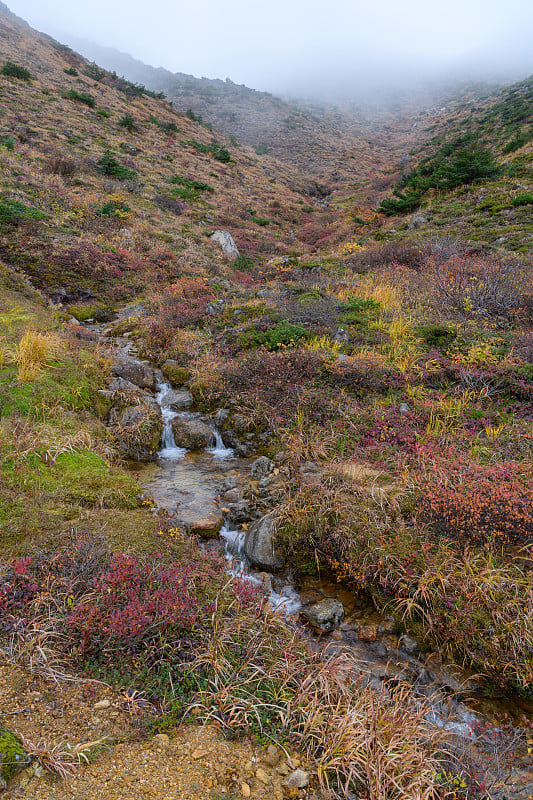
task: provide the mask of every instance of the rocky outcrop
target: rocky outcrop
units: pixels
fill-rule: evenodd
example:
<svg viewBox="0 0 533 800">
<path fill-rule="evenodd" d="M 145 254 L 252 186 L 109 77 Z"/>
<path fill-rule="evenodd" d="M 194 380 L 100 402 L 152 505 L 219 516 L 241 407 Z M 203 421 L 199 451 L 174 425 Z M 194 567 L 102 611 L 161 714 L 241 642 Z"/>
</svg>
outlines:
<svg viewBox="0 0 533 800">
<path fill-rule="evenodd" d="M 275 466 L 274 462 L 266 456 L 261 456 L 253 462 L 251 469 L 251 479 L 258 481 L 270 474 L 274 470 Z"/>
<path fill-rule="evenodd" d="M 284 561 L 280 554 L 275 551 L 274 544 L 274 540 L 276 532 L 272 516 L 271 514 L 267 514 L 252 524 L 247 532 L 244 544 L 244 550 L 245 554 L 253 566 L 263 570 L 274 571 L 280 570 L 284 565 Z"/>
<path fill-rule="evenodd" d="M 154 401 L 140 404 L 126 409 L 114 429 L 113 434 L 115 445 L 123 457 L 141 461 L 155 461 L 161 444 L 163 425 L 160 409 Z"/>
<path fill-rule="evenodd" d="M 198 450 L 213 445 L 215 440 L 213 431 L 207 424 L 198 418 L 181 414 L 171 421 L 176 445 L 191 450 Z"/>
<path fill-rule="evenodd" d="M 221 230 L 217 230 L 210 238 L 213 241 L 219 244 L 224 254 L 234 259 L 238 258 L 240 254 L 233 238 L 229 232 Z"/>
<path fill-rule="evenodd" d="M 113 364 L 111 368 L 113 375 L 129 381 L 139 387 L 151 390 L 155 389 L 156 382 L 155 381 L 154 370 L 146 364 L 132 358 L 124 357 Z"/>
</svg>

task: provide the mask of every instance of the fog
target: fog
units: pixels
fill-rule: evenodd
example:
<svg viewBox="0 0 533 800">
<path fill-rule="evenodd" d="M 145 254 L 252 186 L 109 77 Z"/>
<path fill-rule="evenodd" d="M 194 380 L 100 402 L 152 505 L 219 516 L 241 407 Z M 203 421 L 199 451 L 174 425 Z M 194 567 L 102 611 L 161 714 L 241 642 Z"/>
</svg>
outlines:
<svg viewBox="0 0 533 800">
<path fill-rule="evenodd" d="M 256 4 L 248 0 L 204 0 L 197 2 L 178 0 L 93 0 L 89 3 L 74 3 L 70 0 L 7 0 L 9 8 L 33 26 L 79 49 L 79 38 L 120 49 L 151 65 L 210 78 L 227 78 L 260 90 L 325 99 L 357 96 L 364 88 L 371 91 L 436 81 L 470 78 L 487 80 L 522 78 L 533 72 L 533 1 L 527 0 L 379 0 L 365 3 L 358 0 L 274 0 Z"/>
</svg>

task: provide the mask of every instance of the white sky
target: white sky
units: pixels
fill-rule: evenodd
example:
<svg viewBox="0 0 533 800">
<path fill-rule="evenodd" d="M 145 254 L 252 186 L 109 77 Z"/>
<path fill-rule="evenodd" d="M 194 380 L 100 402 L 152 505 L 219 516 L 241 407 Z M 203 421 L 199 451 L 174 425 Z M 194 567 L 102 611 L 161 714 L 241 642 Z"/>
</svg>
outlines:
<svg viewBox="0 0 533 800">
<path fill-rule="evenodd" d="M 349 90 L 350 81 L 391 82 L 402 79 L 472 74 L 478 77 L 524 77 L 533 71 L 533 0 L 346 0 L 167 0 L 68 0 L 7 0 L 7 5 L 30 24 L 68 44 L 69 35 L 81 37 L 127 52 L 151 65 L 201 76 L 225 78 L 256 88 L 271 91 L 313 92 L 313 88 L 344 86 Z"/>
</svg>

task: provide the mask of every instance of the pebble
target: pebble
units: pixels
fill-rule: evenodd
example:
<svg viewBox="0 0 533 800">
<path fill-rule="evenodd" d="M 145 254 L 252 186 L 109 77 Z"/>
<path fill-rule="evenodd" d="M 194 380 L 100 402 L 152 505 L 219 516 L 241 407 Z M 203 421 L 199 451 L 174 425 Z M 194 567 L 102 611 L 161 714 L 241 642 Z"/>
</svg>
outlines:
<svg viewBox="0 0 533 800">
<path fill-rule="evenodd" d="M 192 752 L 192 758 L 196 760 L 197 760 L 204 757 L 208 755 L 208 751 L 200 748 L 196 749 Z"/>
<path fill-rule="evenodd" d="M 271 767 L 275 767 L 279 763 L 280 759 L 280 755 L 278 749 L 273 745 L 269 745 L 265 754 L 261 757 L 264 763 Z"/>
<path fill-rule="evenodd" d="M 251 789 L 249 785 L 247 783 L 243 782 L 241 785 L 241 793 L 243 797 L 247 798 L 251 796 Z"/>
<path fill-rule="evenodd" d="M 290 787 L 295 787 L 301 789 L 308 787 L 310 774 L 302 769 L 297 769 L 288 775 L 283 782 L 283 786 Z"/>
<path fill-rule="evenodd" d="M 255 775 L 258 781 L 259 781 L 265 785 L 268 785 L 270 782 L 270 777 L 266 771 L 260 767 L 256 770 L 256 771 Z"/>
<path fill-rule="evenodd" d="M 112 705 L 111 704 L 110 700 L 106 698 L 94 704 L 93 709 L 96 710 L 103 710 L 108 708 Z"/>
<path fill-rule="evenodd" d="M 165 749 L 170 746 L 170 741 L 169 736 L 163 733 L 159 733 L 161 734 L 156 734 L 153 738 L 153 743 L 155 748 Z"/>
</svg>

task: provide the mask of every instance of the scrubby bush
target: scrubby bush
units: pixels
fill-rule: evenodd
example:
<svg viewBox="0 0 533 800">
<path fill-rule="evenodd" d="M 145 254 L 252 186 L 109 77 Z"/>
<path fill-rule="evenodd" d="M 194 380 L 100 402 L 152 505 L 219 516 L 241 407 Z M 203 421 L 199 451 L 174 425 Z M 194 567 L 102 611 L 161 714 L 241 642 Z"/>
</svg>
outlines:
<svg viewBox="0 0 533 800">
<path fill-rule="evenodd" d="M 49 172 L 60 175 L 64 177 L 71 177 L 77 170 L 77 164 L 75 160 L 65 156 L 60 153 L 55 153 L 49 157 L 46 163 L 46 167 Z"/>
<path fill-rule="evenodd" d="M 119 120 L 117 124 L 122 127 L 123 127 L 130 132 L 135 132 L 139 130 L 132 115 L 127 113 Z"/>
<path fill-rule="evenodd" d="M 71 89 L 66 95 L 68 99 L 84 104 L 91 108 L 95 108 L 96 102 L 94 98 L 87 93 L 81 93 L 75 90 L 76 89 Z"/>
<path fill-rule="evenodd" d="M 156 195 L 154 198 L 154 202 L 161 208 L 170 212 L 177 216 L 182 214 L 184 207 L 173 198 L 165 195 Z"/>
<path fill-rule="evenodd" d="M 13 77 L 25 81 L 31 81 L 31 75 L 28 69 L 12 62 L 11 61 L 7 61 L 0 70 L 1 74 L 8 77 Z"/>
<path fill-rule="evenodd" d="M 502 466 L 468 465 L 461 470 L 453 469 L 448 471 L 445 483 L 432 481 L 423 487 L 418 508 L 418 519 L 430 526 L 437 535 L 459 541 L 464 544 L 480 544 L 499 550 L 515 547 L 531 546 L 533 542 L 533 509 L 531 503 L 533 492 L 533 480 L 527 469 L 519 463 L 508 462 Z"/>
<path fill-rule="evenodd" d="M 106 150 L 103 156 L 98 160 L 97 164 L 99 169 L 104 175 L 115 178 L 119 180 L 130 180 L 135 179 L 136 175 L 135 171 L 124 166 L 113 156 L 110 150 Z"/>
<path fill-rule="evenodd" d="M 325 369 L 329 379 L 333 384 L 344 387 L 358 393 L 362 390 L 381 392 L 393 387 L 398 388 L 404 384 L 401 376 L 388 362 L 385 356 L 372 350 L 364 350 L 353 356 L 342 356 L 333 362 L 325 365 Z"/>
<path fill-rule="evenodd" d="M 63 70 L 65 73 L 66 74 L 73 76 L 78 76 L 78 72 L 74 67 L 70 67 L 68 68 L 64 68 Z"/>
</svg>

